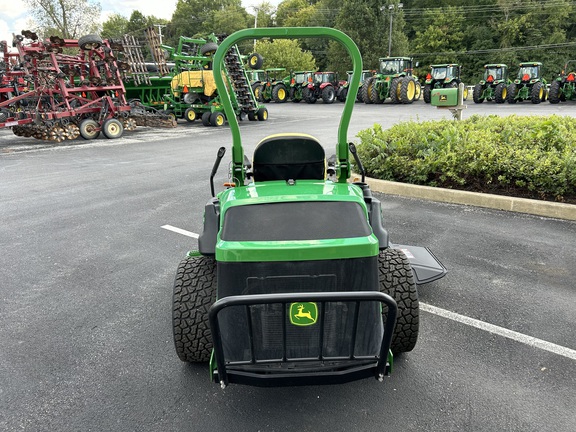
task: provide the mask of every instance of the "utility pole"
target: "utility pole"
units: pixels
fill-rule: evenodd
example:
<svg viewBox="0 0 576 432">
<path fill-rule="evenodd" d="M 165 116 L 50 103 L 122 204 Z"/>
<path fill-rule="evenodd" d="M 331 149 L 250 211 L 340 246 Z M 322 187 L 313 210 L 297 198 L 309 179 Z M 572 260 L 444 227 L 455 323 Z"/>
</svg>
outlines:
<svg viewBox="0 0 576 432">
<path fill-rule="evenodd" d="M 258 13 L 260 9 L 254 6 L 252 6 L 253 9 L 255 13 L 255 22 L 254 27 L 256 30 L 257 26 Z M 256 49 L 256 39 L 254 39 L 254 53 Z"/>
<path fill-rule="evenodd" d="M 165 25 L 156 24 L 155 26 L 158 27 L 158 34 L 160 42 L 161 45 L 163 42 L 162 28 L 167 26 Z"/>
<path fill-rule="evenodd" d="M 390 16 L 389 37 L 389 41 L 388 54 L 389 58 L 391 56 L 392 40 L 393 18 L 395 7 L 399 10 L 403 8 L 403 3 L 398 3 L 397 5 L 391 4 L 387 7 L 390 12 Z M 382 6 L 380 11 L 384 12 L 386 10 L 386 6 Z"/>
</svg>

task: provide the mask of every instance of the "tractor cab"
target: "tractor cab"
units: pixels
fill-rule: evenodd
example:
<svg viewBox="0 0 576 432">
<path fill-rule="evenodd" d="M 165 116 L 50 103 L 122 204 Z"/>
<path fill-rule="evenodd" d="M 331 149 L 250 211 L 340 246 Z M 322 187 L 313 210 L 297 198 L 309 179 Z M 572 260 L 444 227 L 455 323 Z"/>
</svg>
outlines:
<svg viewBox="0 0 576 432">
<path fill-rule="evenodd" d="M 396 58 L 379 58 L 379 74 L 387 76 L 396 76 L 401 74 L 408 73 L 411 75 L 412 69 L 412 59 L 405 57 L 400 57 Z"/>
<path fill-rule="evenodd" d="M 485 68 L 483 76 L 483 81 L 487 83 L 496 83 L 506 81 L 508 77 L 508 70 L 507 65 L 503 64 L 493 64 L 489 65 L 485 65 Z"/>
<path fill-rule="evenodd" d="M 520 63 L 516 81 L 517 83 L 526 82 L 532 82 L 541 78 L 541 69 L 542 63 Z"/>
</svg>

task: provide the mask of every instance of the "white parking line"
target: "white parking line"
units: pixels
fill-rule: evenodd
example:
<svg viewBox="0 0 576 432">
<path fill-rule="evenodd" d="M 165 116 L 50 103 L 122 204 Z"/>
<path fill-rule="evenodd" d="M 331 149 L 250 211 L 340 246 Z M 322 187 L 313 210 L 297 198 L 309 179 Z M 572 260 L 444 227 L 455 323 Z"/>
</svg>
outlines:
<svg viewBox="0 0 576 432">
<path fill-rule="evenodd" d="M 180 234 L 190 237 L 198 239 L 199 235 L 195 233 L 185 230 L 169 225 L 163 225 L 165 226 L 161 226 L 161 228 Z"/>
<path fill-rule="evenodd" d="M 561 346 L 511 330 L 481 321 L 424 303 L 420 303 L 420 309 L 433 314 L 480 329 L 487 332 L 494 334 L 540 349 L 571 359 L 576 360 L 576 350 Z"/>
<path fill-rule="evenodd" d="M 485 322 L 459 314 L 424 303 L 420 302 L 419 305 L 421 310 L 448 319 L 497 335 L 543 350 L 571 359 L 576 360 L 576 350 L 552 343 L 530 336 Z M 199 235 L 170 225 L 164 225 L 161 228 L 190 237 L 198 239 Z"/>
</svg>

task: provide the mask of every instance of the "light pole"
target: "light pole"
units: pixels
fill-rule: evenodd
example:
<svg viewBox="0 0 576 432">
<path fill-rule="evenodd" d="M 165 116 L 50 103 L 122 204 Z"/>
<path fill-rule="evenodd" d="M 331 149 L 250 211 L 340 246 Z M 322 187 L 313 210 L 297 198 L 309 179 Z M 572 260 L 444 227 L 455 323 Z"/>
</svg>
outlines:
<svg viewBox="0 0 576 432">
<path fill-rule="evenodd" d="M 257 24 L 258 14 L 260 9 L 258 7 L 252 6 L 251 6 L 255 13 L 255 22 L 254 26 L 255 30 L 257 28 Z M 254 53 L 256 49 L 256 39 L 254 39 Z"/>
<path fill-rule="evenodd" d="M 388 5 L 388 9 L 390 12 L 390 18 L 389 37 L 389 41 L 388 54 L 389 58 L 391 56 L 392 38 L 393 18 L 394 10 L 396 8 L 399 10 L 403 8 L 403 3 L 399 3 L 396 5 L 392 4 Z M 386 7 L 387 6 L 382 6 L 380 11 L 385 11 Z"/>
</svg>

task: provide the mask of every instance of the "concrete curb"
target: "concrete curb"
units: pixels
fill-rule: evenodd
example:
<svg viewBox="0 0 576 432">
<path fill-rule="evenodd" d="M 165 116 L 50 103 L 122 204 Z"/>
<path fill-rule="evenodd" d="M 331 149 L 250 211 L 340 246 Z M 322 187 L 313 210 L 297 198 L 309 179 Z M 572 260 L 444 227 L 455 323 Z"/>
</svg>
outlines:
<svg viewBox="0 0 576 432">
<path fill-rule="evenodd" d="M 529 214 L 554 218 L 576 221 L 576 205 L 512 197 L 490 194 L 478 193 L 400 183 L 369 178 L 365 178 L 372 191 L 390 194 L 448 203 L 468 205 Z"/>
</svg>

